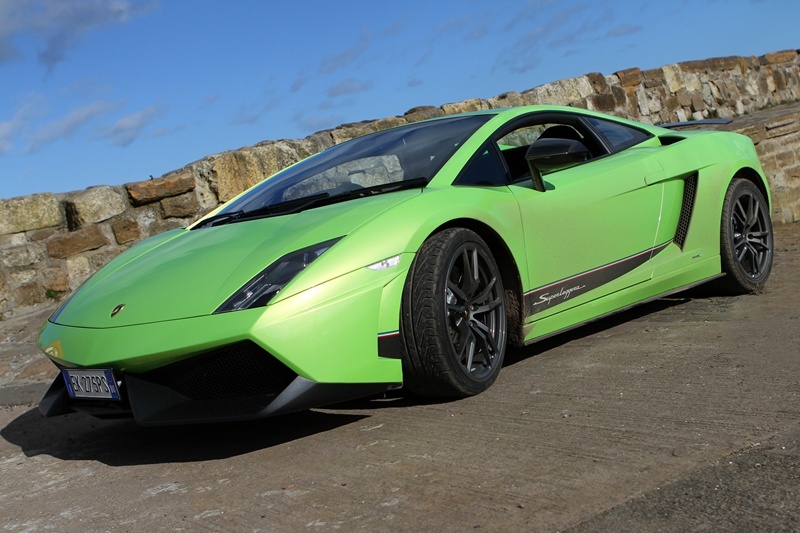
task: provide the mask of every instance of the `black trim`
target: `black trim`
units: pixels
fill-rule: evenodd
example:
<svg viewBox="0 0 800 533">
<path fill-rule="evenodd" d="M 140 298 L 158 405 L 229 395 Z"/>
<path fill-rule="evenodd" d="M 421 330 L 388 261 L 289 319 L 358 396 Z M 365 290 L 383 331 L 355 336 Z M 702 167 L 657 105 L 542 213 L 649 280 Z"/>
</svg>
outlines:
<svg viewBox="0 0 800 533">
<path fill-rule="evenodd" d="M 94 400 L 71 400 L 68 396 L 63 378 L 59 375 L 40 402 L 39 409 L 44 416 L 49 417 L 76 412 L 82 412 L 101 418 L 133 417 L 140 426 L 158 426 L 258 419 L 337 403 L 376 394 L 401 387 L 403 383 L 369 383 L 337 384 L 319 383 L 300 377 L 295 378 L 279 395 L 261 395 L 209 400 L 194 400 L 182 395 L 167 387 L 130 375 L 123 376 L 123 381 L 131 402 L 110 402 Z"/>
<path fill-rule="evenodd" d="M 544 311 L 575 296 L 586 293 L 612 281 L 626 274 L 649 260 L 668 246 L 673 241 L 669 241 L 653 248 L 648 249 L 628 257 L 596 268 L 549 284 L 529 291 L 524 294 L 525 315 L 529 318 L 533 315 Z"/>
<path fill-rule="evenodd" d="M 248 420 L 269 417 L 337 403 L 384 392 L 391 389 L 400 387 L 402 383 L 367 383 L 339 384 L 319 383 L 297 376 L 288 387 L 276 397 L 261 396 L 199 401 L 190 399 L 162 386 L 128 376 L 127 383 L 130 395 L 134 418 L 140 426 L 154 426 Z"/>
<path fill-rule="evenodd" d="M 699 120 L 662 124 L 657 126 L 661 128 L 669 129 L 702 125 L 722 125 L 731 123 L 734 120 L 730 119 L 703 119 Z"/>
<path fill-rule="evenodd" d="M 683 249 L 687 235 L 695 202 L 697 187 L 698 175 L 696 173 L 684 179 L 684 188 L 680 216 L 673 241 Z"/>
<path fill-rule="evenodd" d="M 382 358 L 397 359 L 402 359 L 402 352 L 403 348 L 400 333 L 399 331 L 380 333 L 377 338 L 378 342 L 378 356 Z"/>
</svg>

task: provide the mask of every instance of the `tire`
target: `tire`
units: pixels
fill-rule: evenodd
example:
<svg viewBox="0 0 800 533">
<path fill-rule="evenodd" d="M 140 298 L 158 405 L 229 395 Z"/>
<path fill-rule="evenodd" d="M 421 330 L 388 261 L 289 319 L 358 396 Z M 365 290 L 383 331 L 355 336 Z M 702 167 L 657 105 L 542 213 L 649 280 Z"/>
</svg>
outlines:
<svg viewBox="0 0 800 533">
<path fill-rule="evenodd" d="M 411 391 L 421 396 L 455 398 L 471 396 L 486 390 L 496 379 L 502 365 L 507 341 L 505 296 L 498 267 L 486 244 L 476 233 L 461 227 L 436 233 L 422 245 L 410 269 L 403 294 L 402 331 L 405 346 L 403 357 L 404 383 Z"/>
<path fill-rule="evenodd" d="M 732 294 L 760 293 L 770 274 L 773 260 L 774 245 L 773 232 L 768 203 L 755 184 L 746 179 L 738 178 L 732 181 L 727 190 L 723 206 L 721 220 L 720 245 L 722 268 L 726 276 L 719 281 L 718 287 Z"/>
</svg>

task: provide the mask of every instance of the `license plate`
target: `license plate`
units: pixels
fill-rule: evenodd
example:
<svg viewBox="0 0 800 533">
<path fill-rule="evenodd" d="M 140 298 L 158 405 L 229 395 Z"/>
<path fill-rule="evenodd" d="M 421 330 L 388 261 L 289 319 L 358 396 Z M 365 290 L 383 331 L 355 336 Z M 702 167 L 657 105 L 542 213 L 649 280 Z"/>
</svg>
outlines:
<svg viewBox="0 0 800 533">
<path fill-rule="evenodd" d="M 63 369 L 62 374 L 65 381 L 68 393 L 71 398 L 86 398 L 120 400 L 119 392 L 111 369 Z"/>
</svg>

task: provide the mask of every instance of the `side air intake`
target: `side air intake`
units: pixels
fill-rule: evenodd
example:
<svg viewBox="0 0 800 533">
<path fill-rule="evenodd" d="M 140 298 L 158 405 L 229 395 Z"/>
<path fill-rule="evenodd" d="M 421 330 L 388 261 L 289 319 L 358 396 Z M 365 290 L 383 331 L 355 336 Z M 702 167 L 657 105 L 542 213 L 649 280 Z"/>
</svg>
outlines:
<svg viewBox="0 0 800 533">
<path fill-rule="evenodd" d="M 684 179 L 684 187 L 681 211 L 679 220 L 673 241 L 683 248 L 687 236 L 696 196 L 698 175 L 696 173 Z"/>
</svg>

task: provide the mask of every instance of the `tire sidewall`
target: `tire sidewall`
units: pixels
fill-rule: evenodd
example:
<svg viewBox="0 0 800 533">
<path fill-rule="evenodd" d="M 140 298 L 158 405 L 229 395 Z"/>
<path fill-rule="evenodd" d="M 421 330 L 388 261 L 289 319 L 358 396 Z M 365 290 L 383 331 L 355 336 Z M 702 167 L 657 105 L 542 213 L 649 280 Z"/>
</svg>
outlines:
<svg viewBox="0 0 800 533">
<path fill-rule="evenodd" d="M 731 182 L 725 197 L 722 215 L 721 240 L 721 255 L 723 271 L 730 277 L 732 282 L 743 292 L 757 292 L 762 289 L 770 274 L 774 255 L 774 241 L 772 224 L 767 202 L 760 190 L 750 180 L 739 178 Z M 745 192 L 753 196 L 760 202 L 768 235 L 769 254 L 766 266 L 758 277 L 753 277 L 748 274 L 736 258 L 734 235 L 733 207 Z"/>
<path fill-rule="evenodd" d="M 445 256 L 448 260 L 445 268 L 440 269 L 437 285 L 440 296 L 445 294 L 448 279 L 450 272 L 460 255 L 462 249 L 467 246 L 476 245 L 482 252 L 482 258 L 487 264 L 496 280 L 496 287 L 504 301 L 503 308 L 505 310 L 505 295 L 498 267 L 492 253 L 481 237 L 469 230 L 459 229 L 454 234 L 445 251 Z M 464 388 L 473 390 L 477 393 L 487 389 L 496 379 L 503 361 L 507 339 L 504 311 L 500 313 L 503 323 L 499 325 L 504 330 L 498 352 L 495 356 L 494 371 L 483 379 L 476 379 L 467 373 L 466 369 L 460 363 L 454 346 L 452 342 L 447 342 L 446 354 L 452 365 L 460 371 L 454 372 L 454 376 Z M 449 332 L 449 317 L 447 311 L 446 298 L 442 296 L 436 300 L 436 309 L 442 325 Z"/>
</svg>

